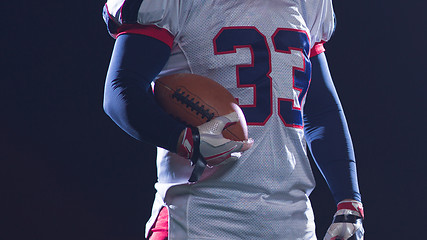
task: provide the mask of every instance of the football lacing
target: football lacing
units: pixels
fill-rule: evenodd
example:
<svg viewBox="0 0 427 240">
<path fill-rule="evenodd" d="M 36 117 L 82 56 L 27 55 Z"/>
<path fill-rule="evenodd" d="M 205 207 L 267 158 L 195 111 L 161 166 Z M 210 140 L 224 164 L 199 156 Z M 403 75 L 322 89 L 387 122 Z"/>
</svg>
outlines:
<svg viewBox="0 0 427 240">
<path fill-rule="evenodd" d="M 185 105 L 193 111 L 195 111 L 196 115 L 200 114 L 202 118 L 206 118 L 208 122 L 209 121 L 214 118 L 214 113 L 210 113 L 210 109 L 205 109 L 205 105 L 200 105 L 200 101 L 195 102 L 195 98 L 194 97 L 190 99 L 190 94 L 186 94 L 186 92 L 180 88 L 179 88 L 172 93 L 172 98 L 174 98 L 179 102 L 180 102 Z"/>
</svg>

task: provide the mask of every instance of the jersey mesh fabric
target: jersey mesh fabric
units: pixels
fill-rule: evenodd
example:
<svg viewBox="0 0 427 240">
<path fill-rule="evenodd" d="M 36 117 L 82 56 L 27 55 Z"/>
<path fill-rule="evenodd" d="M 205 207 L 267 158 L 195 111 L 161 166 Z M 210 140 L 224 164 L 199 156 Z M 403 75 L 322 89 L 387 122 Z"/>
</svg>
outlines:
<svg viewBox="0 0 427 240">
<path fill-rule="evenodd" d="M 264 115 L 257 123 L 249 126 L 249 136 L 255 140 L 254 146 L 242 155 L 240 160 L 206 170 L 197 184 L 187 184 L 192 168 L 188 161 L 162 149 L 158 149 L 157 167 L 158 171 L 157 193 L 153 209 L 152 217 L 147 224 L 147 231 L 151 227 L 162 207 L 166 206 L 169 211 L 169 239 L 316 239 L 314 232 L 314 219 L 308 196 L 315 184 L 306 154 L 304 136 L 301 127 L 294 125 L 286 126 L 278 110 L 280 101 L 293 103 L 293 109 L 303 109 L 305 90 L 295 87 L 295 69 L 304 69 L 309 68 L 308 53 L 297 49 L 278 50 L 273 36 L 279 31 L 291 32 L 306 39 L 309 50 L 317 42 L 327 41 L 333 32 L 334 24 L 332 5 L 331 0 L 323 0 L 314 2 L 281 0 L 261 1 L 238 0 L 234 1 L 170 0 L 144 0 L 139 10 L 138 20 L 140 24 L 154 24 L 169 31 L 175 38 L 171 56 L 160 76 L 178 72 L 190 72 L 206 76 L 217 81 L 225 87 L 237 98 L 242 107 L 252 106 L 256 108 L 266 103 L 267 108 L 260 110 Z M 221 51 L 220 35 L 229 28 L 238 37 L 241 28 L 249 33 L 249 42 L 235 45 L 232 51 Z M 262 93 L 252 85 L 239 83 L 238 71 L 246 66 L 253 70 L 263 66 L 256 82 L 269 87 Z M 118 10 L 110 14 L 120 20 Z M 308 75 L 304 80 L 306 85 L 310 79 Z M 258 37 L 258 41 L 250 41 L 252 37 Z"/>
</svg>

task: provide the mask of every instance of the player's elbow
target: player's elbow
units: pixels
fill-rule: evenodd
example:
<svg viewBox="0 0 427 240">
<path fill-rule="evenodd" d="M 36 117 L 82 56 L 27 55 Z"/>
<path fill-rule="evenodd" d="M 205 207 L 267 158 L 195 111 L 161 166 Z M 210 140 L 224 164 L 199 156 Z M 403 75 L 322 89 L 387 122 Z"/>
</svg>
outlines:
<svg viewBox="0 0 427 240">
<path fill-rule="evenodd" d="M 107 97 L 104 97 L 103 105 L 103 109 L 106 114 L 107 115 L 115 122 L 118 124 L 121 122 L 121 116 L 123 113 L 124 107 L 119 103 L 114 101 L 114 99 L 111 99 Z"/>
<path fill-rule="evenodd" d="M 103 105 L 103 109 L 106 114 L 111 118 L 114 120 L 115 116 L 117 116 L 118 108 L 118 104 L 115 100 L 115 98 L 112 93 L 114 92 L 108 90 L 107 88 L 104 92 Z"/>
<path fill-rule="evenodd" d="M 111 117 L 113 109 L 112 105 L 110 101 L 108 101 L 108 99 L 104 97 L 103 104 L 103 109 L 106 114 Z"/>
<path fill-rule="evenodd" d="M 125 105 L 124 95 L 124 91 L 125 87 L 120 83 L 123 82 L 123 79 L 116 76 L 115 77 L 109 76 L 107 76 L 104 92 L 103 101 L 103 109 L 106 114 L 115 121 L 115 115 L 116 117 L 120 114 L 119 113 L 123 107 L 122 105 Z"/>
</svg>

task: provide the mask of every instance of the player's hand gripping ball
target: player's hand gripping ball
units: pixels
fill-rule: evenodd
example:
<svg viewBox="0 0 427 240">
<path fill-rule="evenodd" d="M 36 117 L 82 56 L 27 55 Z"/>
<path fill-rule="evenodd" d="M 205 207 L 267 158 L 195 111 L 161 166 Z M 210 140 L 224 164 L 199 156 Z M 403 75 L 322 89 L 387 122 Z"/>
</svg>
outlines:
<svg viewBox="0 0 427 240">
<path fill-rule="evenodd" d="M 196 167 L 200 159 L 208 166 L 215 166 L 220 164 L 227 160 L 238 159 L 241 153 L 250 148 L 253 144 L 253 140 L 248 138 L 248 133 L 246 121 L 243 113 L 234 97 L 220 84 L 208 78 L 199 75 L 184 73 L 170 75 L 157 79 L 154 88 L 154 96 L 159 105 L 168 113 L 189 126 L 183 133 L 182 138 L 178 145 L 177 153 L 182 156 L 189 158 Z"/>
<path fill-rule="evenodd" d="M 335 213 L 333 221 L 326 234 L 323 240 L 364 240 L 364 231 L 362 223 L 364 216 L 363 208 L 362 203 L 354 200 L 345 200 L 338 203 L 337 208 L 337 212 Z"/>
</svg>

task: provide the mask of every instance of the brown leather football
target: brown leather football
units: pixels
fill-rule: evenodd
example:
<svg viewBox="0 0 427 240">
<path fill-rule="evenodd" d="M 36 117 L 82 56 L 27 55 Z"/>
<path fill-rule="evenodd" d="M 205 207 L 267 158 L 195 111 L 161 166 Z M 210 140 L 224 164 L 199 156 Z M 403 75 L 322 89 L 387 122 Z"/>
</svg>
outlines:
<svg viewBox="0 0 427 240">
<path fill-rule="evenodd" d="M 206 77 L 194 74 L 184 73 L 180 73 L 163 77 L 156 80 L 154 90 L 154 96 L 159 105 L 169 114 L 188 125 L 195 127 L 200 125 L 216 117 L 228 114 L 234 112 L 238 113 L 240 121 L 223 129 L 223 136 L 228 139 L 239 141 L 248 140 L 248 135 L 247 124 L 243 113 L 238 105 L 236 100 L 227 89 L 213 80 Z"/>
</svg>

